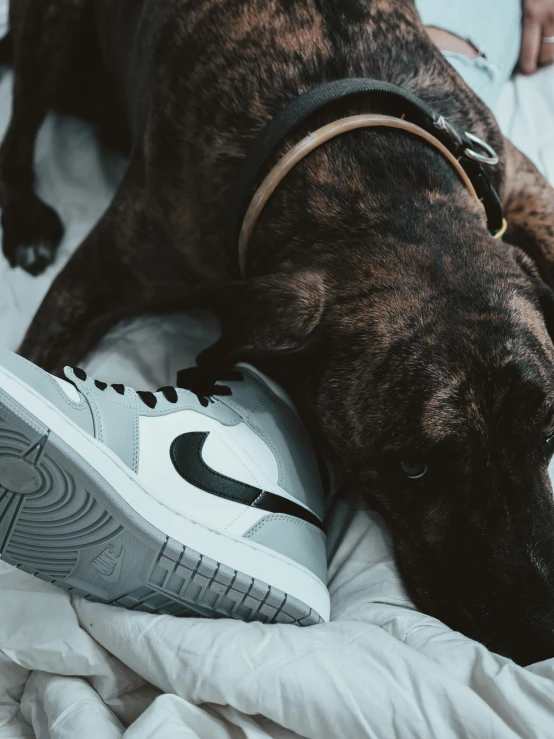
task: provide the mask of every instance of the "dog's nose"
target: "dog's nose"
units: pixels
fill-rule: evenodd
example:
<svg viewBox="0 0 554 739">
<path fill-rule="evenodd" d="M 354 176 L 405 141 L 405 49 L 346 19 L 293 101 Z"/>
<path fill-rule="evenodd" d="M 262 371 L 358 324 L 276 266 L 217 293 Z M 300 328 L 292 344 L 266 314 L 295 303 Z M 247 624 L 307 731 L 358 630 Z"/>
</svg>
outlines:
<svg viewBox="0 0 554 739">
<path fill-rule="evenodd" d="M 522 634 L 516 643 L 511 645 L 507 652 L 507 656 L 511 657 L 515 662 L 523 666 L 534 664 L 554 657 L 554 626 L 540 633 Z"/>
<path fill-rule="evenodd" d="M 548 612 L 539 613 L 530 610 L 519 619 L 504 621 L 503 627 L 499 628 L 493 638 L 487 645 L 491 650 L 510 658 L 515 662 L 523 666 L 527 666 L 554 657 L 554 608 Z"/>
<path fill-rule="evenodd" d="M 462 596 L 459 602 L 461 608 L 447 623 L 468 636 L 482 642 L 492 651 L 507 657 L 522 666 L 528 666 L 554 657 L 554 584 L 544 579 L 538 580 L 532 577 L 532 571 L 528 571 L 524 577 L 509 580 L 505 588 L 499 587 L 500 576 L 489 582 L 489 587 L 480 590 L 481 595 L 479 608 L 470 609 Z"/>
</svg>

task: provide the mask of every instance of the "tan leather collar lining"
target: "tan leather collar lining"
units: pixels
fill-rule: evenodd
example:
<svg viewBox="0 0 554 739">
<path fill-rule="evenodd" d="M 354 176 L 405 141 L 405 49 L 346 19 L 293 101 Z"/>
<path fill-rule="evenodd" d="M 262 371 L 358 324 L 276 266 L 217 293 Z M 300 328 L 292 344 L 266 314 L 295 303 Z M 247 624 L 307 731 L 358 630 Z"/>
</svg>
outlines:
<svg viewBox="0 0 554 739">
<path fill-rule="evenodd" d="M 254 230 L 261 214 L 271 196 L 284 178 L 293 167 L 313 150 L 327 141 L 339 135 L 355 129 L 367 127 L 386 127 L 400 129 L 422 138 L 438 150 L 450 163 L 474 199 L 484 209 L 472 183 L 465 171 L 453 154 L 435 137 L 424 129 L 406 120 L 390 116 L 374 114 L 362 114 L 337 120 L 311 133 L 292 148 L 282 157 L 265 178 L 252 199 L 244 218 L 240 232 L 238 248 L 239 265 L 242 277 L 246 279 L 246 267 L 248 247 Z M 507 227 L 505 220 L 501 229 L 493 238 L 501 238 Z"/>
</svg>

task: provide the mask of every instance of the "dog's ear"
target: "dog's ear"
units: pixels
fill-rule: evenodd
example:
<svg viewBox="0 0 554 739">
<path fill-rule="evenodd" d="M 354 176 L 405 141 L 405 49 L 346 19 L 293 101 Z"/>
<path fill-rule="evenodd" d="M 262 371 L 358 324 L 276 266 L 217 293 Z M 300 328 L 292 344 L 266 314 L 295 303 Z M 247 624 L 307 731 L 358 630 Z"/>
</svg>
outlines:
<svg viewBox="0 0 554 739">
<path fill-rule="evenodd" d="M 551 339 L 554 344 L 554 290 L 540 279 L 537 279 L 535 286 L 536 292 L 539 303 L 544 319 L 546 327 Z"/>
<path fill-rule="evenodd" d="M 522 270 L 531 280 L 534 292 L 539 304 L 547 330 L 554 343 L 554 291 L 542 278 L 539 270 L 533 259 L 517 247 L 513 247 L 513 255 L 517 263 Z"/>
<path fill-rule="evenodd" d="M 246 357 L 297 352 L 316 341 L 325 305 L 326 292 L 323 276 L 312 269 L 293 272 L 284 272 L 254 278 L 248 281 L 227 283 L 218 287 L 213 303 L 222 323 L 222 337 L 215 345 L 200 355 L 198 362 L 200 366 L 230 364 Z"/>
</svg>

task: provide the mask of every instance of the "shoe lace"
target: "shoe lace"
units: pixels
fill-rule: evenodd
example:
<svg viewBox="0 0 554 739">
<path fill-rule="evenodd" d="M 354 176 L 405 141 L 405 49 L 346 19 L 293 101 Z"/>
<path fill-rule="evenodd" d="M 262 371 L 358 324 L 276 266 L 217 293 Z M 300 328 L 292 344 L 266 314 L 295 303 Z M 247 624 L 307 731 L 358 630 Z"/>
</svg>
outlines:
<svg viewBox="0 0 554 739">
<path fill-rule="evenodd" d="M 243 381 L 243 374 L 237 370 L 231 370 L 225 373 L 205 371 L 197 367 L 192 367 L 177 372 L 177 386 L 166 386 L 159 388 L 156 392 L 162 394 L 169 403 L 176 403 L 178 399 L 177 389 L 185 389 L 195 394 L 202 406 L 207 407 L 210 402 L 214 402 L 214 396 L 229 396 L 233 394 L 231 388 L 225 385 L 220 385 L 218 381 Z M 155 393 L 150 391 L 136 391 L 139 398 L 150 408 L 154 408 L 158 400 Z M 87 374 L 82 368 L 74 367 L 72 369 L 76 377 L 83 382 L 87 379 Z M 119 395 L 125 395 L 126 385 L 119 383 L 115 383 L 110 385 Z M 94 380 L 94 384 L 98 389 L 103 391 L 108 387 L 108 383 L 98 380 Z"/>
</svg>

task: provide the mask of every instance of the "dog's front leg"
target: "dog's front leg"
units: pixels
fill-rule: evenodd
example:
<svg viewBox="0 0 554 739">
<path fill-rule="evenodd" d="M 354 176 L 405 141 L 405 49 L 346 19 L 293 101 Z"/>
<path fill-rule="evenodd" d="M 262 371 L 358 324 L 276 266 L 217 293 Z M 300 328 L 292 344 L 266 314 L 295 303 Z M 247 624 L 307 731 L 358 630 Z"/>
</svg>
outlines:
<svg viewBox="0 0 554 739">
<path fill-rule="evenodd" d="M 152 241 L 158 229 L 149 219 L 147 203 L 148 195 L 140 185 L 132 163 L 110 207 L 53 283 L 33 320 L 18 352 L 43 368 L 53 373 L 60 372 L 65 364 L 73 365 L 82 359 L 115 322 L 123 317 L 155 308 L 155 296 L 166 298 L 169 290 L 152 287 L 153 274 L 146 272 L 140 258 L 141 250 Z"/>
<path fill-rule="evenodd" d="M 530 160 L 510 142 L 506 139 L 506 179 L 503 196 L 503 201 L 508 227 L 504 240 L 521 248 L 534 260 L 543 278 L 550 286 L 554 288 L 554 190 Z"/>
<path fill-rule="evenodd" d="M 51 106 L 79 38 L 79 32 L 88 0 L 20 0 L 12 7 L 11 20 L 17 24 L 11 30 L 14 41 L 14 79 L 12 116 L 0 152 L 0 202 L 2 207 L 3 251 L 12 267 L 19 266 L 32 274 L 38 274 L 52 261 L 64 229 L 56 212 L 37 197 L 34 191 L 34 148 L 36 136 L 46 114 Z"/>
</svg>

